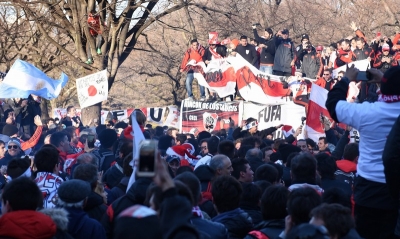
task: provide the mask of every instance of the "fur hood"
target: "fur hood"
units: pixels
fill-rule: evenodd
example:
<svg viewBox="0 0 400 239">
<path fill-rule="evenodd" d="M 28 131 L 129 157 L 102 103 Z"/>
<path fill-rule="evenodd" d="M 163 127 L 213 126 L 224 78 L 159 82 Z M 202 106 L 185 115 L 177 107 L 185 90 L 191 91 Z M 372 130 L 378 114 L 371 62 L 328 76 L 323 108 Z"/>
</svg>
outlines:
<svg viewBox="0 0 400 239">
<path fill-rule="evenodd" d="M 57 229 L 59 229 L 63 231 L 67 231 L 68 229 L 68 213 L 65 209 L 59 208 L 46 208 L 39 211 L 40 212 L 46 215 L 47 215 L 53 220 L 57 227 Z"/>
</svg>

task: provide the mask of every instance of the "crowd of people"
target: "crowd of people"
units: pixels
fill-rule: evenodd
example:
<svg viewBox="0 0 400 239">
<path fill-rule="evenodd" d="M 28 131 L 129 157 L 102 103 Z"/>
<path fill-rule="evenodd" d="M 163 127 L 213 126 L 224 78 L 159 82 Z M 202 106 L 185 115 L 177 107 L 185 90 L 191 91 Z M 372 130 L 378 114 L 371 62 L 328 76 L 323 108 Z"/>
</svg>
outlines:
<svg viewBox="0 0 400 239">
<path fill-rule="evenodd" d="M 336 124 L 321 116 L 320 121 L 325 133 L 317 142 L 307 137 L 301 126 L 285 138 L 273 139 L 273 133 L 284 125 L 259 130 L 257 119 L 249 118 L 240 127 L 230 122 L 229 129 L 211 133 L 204 131 L 193 134 L 180 134 L 179 129 L 146 124 L 146 116 L 139 110 L 135 110 L 135 119 L 129 116 L 129 122 L 120 121 L 116 118 L 108 119 L 104 125 L 92 121 L 86 127 L 77 115 L 75 107 L 69 106 L 65 117 L 41 121 L 40 98 L 32 94 L 28 99 L 2 99 L 0 106 L 0 177 L 1 199 L 0 238 L 97 238 L 164 238 L 257 239 L 276 238 L 287 239 L 326 238 L 339 239 L 400 238 L 399 202 L 400 188 L 400 154 L 398 148 L 400 144 L 400 66 L 392 65 L 388 68 L 370 69 L 367 86 L 376 85 L 379 90 L 376 99 L 361 103 L 351 103 L 346 101 L 349 82 L 356 81 L 359 70 L 353 66 L 348 67 L 333 85 L 323 72 L 358 59 L 360 53 L 375 64 L 380 55 L 384 55 L 388 39 L 374 41 L 378 46 L 367 47 L 365 38 L 356 27 L 351 25 L 358 36 L 355 40 L 355 49 L 351 51 L 351 40 L 341 40 L 341 49 L 320 56 L 318 60 L 334 58 L 322 63 L 326 68 L 305 66 L 310 54 L 322 54 L 322 48 L 313 49 L 306 34 L 297 50 L 291 42 L 286 29 L 273 36 L 272 29 L 266 29 L 264 37 L 255 37 L 259 49 L 247 43 L 247 36 L 228 44 L 237 45 L 226 53 L 242 55 L 265 72 L 282 75 L 292 74 L 293 68 L 299 64 L 306 76 L 313 77 L 322 76 L 329 91 L 326 107 Z M 133 132 L 137 122 L 145 139 L 156 140 L 158 152 L 154 158 L 154 177 L 141 177 L 136 174 L 134 158 L 134 137 L 140 132 Z M 206 63 L 224 52 L 214 35 L 210 53 L 193 40 L 187 61 L 196 52 Z M 353 127 L 359 131 L 360 138 L 354 142 L 349 137 Z M 398 48 L 390 44 L 389 52 Z M 257 49 L 262 52 L 258 59 Z M 194 78 L 188 74 L 190 83 Z M 339 123 L 347 124 L 342 129 Z"/>
<path fill-rule="evenodd" d="M 180 68 L 180 72 L 187 72 L 186 88 L 189 99 L 194 99 L 192 88 L 194 77 L 194 71 L 193 66 L 187 65 L 191 60 L 197 63 L 203 62 L 207 65 L 213 60 L 234 57 L 238 54 L 255 67 L 266 74 L 290 77 L 299 73 L 302 78 L 316 80 L 316 84 L 329 90 L 340 79 L 337 75 L 334 79 L 331 71 L 354 61 L 365 60 L 370 61 L 370 68 L 376 68 L 383 72 L 387 71 L 390 67 L 399 65 L 400 59 L 400 32 L 391 37 L 383 35 L 377 31 L 374 39 L 369 41 L 353 21 L 350 27 L 355 33 L 336 42 L 332 42 L 329 46 L 313 45 L 308 34 L 301 34 L 300 44 L 296 45 L 289 36 L 289 29 L 279 30 L 275 35 L 271 28 L 266 28 L 260 36 L 257 29 L 258 24 L 252 24 L 253 38 L 244 35 L 237 39 L 227 39 L 219 41 L 217 32 L 209 33 L 208 47 L 204 47 L 195 39 L 191 40 L 191 46 L 185 53 Z M 377 100 L 376 84 L 361 83 L 360 101 Z M 206 94 L 211 101 L 220 99 L 211 89 L 206 89 L 200 85 L 200 101 L 206 100 Z M 235 99 L 241 99 L 240 95 L 237 90 Z"/>
</svg>

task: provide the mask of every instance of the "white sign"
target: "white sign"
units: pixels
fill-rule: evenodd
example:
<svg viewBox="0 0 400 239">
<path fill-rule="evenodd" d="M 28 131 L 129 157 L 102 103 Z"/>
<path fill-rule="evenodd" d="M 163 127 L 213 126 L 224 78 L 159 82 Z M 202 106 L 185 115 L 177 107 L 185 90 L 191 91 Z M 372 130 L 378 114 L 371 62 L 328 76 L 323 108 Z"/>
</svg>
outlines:
<svg viewBox="0 0 400 239">
<path fill-rule="evenodd" d="M 361 60 L 349 63 L 348 66 L 351 67 L 354 63 L 354 67 L 360 70 L 361 71 L 365 71 L 369 68 L 370 62 L 368 59 L 364 59 L 366 60 Z M 344 65 L 332 71 L 332 77 L 335 78 L 336 78 L 337 74 L 341 71 L 346 72 L 347 65 Z"/>
<path fill-rule="evenodd" d="M 305 117 L 305 107 L 298 105 L 291 101 L 289 101 L 285 104 L 277 105 L 264 105 L 247 102 L 244 102 L 243 119 L 254 118 L 258 121 L 258 130 L 261 130 L 277 126 L 281 124 L 288 125 L 292 126 L 295 131 L 302 123 L 300 118 Z M 278 130 L 273 133 L 274 139 L 279 138 L 284 138 L 282 134 L 281 129 Z M 305 138 L 301 134 L 298 138 L 299 139 Z"/>
<path fill-rule="evenodd" d="M 83 77 L 76 80 L 77 92 L 80 105 L 81 109 L 98 103 L 107 100 L 108 94 L 108 87 L 107 70 L 103 70 L 103 71 Z"/>
</svg>

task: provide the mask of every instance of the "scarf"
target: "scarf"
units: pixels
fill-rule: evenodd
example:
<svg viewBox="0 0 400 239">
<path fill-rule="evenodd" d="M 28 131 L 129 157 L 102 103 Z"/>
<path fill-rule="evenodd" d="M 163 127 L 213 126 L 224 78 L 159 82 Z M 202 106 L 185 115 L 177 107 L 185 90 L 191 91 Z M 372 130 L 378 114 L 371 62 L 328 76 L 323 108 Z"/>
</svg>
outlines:
<svg viewBox="0 0 400 239">
<path fill-rule="evenodd" d="M 204 219 L 204 217 L 201 210 L 198 206 L 196 206 L 192 208 L 192 215 L 196 217 L 199 217 Z"/>
<path fill-rule="evenodd" d="M 386 95 L 380 94 L 378 100 L 379 102 L 392 103 L 400 102 L 400 95 Z"/>
<path fill-rule="evenodd" d="M 214 50 L 215 49 L 209 48 L 209 50 L 215 59 L 222 59 L 223 57 Z"/>
</svg>

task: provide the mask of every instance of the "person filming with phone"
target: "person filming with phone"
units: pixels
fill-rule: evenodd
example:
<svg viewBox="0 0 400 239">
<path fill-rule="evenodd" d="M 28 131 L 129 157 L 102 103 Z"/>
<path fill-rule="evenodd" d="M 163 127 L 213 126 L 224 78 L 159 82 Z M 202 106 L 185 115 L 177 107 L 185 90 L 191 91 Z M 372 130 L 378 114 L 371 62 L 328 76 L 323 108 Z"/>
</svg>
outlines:
<svg viewBox="0 0 400 239">
<path fill-rule="evenodd" d="M 382 47 L 382 52 L 379 52 L 374 61 L 373 66 L 373 67 L 378 69 L 384 73 L 391 67 L 393 66 L 397 66 L 398 64 L 396 60 L 395 62 L 393 55 L 390 54 L 390 47 L 388 44 L 384 44 Z"/>
<path fill-rule="evenodd" d="M 400 109 L 400 66 L 391 67 L 383 74 L 379 69 L 371 69 L 367 70 L 368 83 L 380 83 L 380 94 L 377 102 L 372 103 L 368 102 L 364 102 L 360 104 L 346 102 L 346 98 L 350 81 L 356 81 L 359 70 L 352 65 L 349 69 L 347 65 L 347 70 L 344 77 L 338 82 L 328 94 L 326 105 L 331 117 L 337 122 L 344 123 L 353 127 L 358 130 L 362 138 L 359 145 L 360 154 L 358 159 L 357 172 L 358 176 L 355 180 L 354 191 L 356 226 L 361 237 L 366 238 L 392 238 L 396 224 L 398 213 L 399 200 L 391 197 L 385 178 L 382 156 L 388 134 L 399 115 Z M 374 222 L 374 227 L 371 227 L 371 222 Z"/>
</svg>

